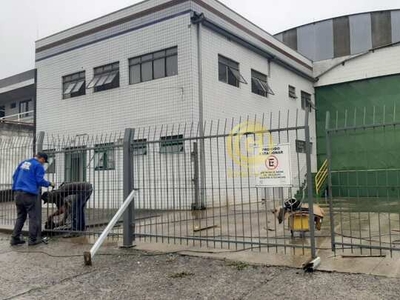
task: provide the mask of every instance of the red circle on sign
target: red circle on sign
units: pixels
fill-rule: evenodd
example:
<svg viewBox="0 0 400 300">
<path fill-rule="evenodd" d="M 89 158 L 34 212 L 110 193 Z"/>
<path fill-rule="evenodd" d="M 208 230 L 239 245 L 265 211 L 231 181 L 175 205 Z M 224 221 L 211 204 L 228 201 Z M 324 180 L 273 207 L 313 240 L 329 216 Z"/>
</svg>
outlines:
<svg viewBox="0 0 400 300">
<path fill-rule="evenodd" d="M 265 160 L 265 164 L 268 170 L 275 170 L 278 166 L 278 160 L 276 156 L 272 155 L 271 155 Z"/>
</svg>

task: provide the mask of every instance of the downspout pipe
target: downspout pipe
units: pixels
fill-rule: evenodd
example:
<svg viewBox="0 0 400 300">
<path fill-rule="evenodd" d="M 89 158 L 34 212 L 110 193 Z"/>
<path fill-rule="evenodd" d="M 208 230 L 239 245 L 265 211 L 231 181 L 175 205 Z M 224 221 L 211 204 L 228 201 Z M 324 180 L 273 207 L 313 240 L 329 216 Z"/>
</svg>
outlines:
<svg viewBox="0 0 400 300">
<path fill-rule="evenodd" d="M 199 159 L 200 163 L 199 174 L 199 181 L 200 194 L 199 192 L 200 199 L 196 199 L 195 208 L 197 210 L 205 209 L 205 182 L 206 178 L 205 163 L 205 155 L 204 132 L 204 110 L 203 101 L 204 103 L 203 94 L 202 55 L 201 47 L 202 43 L 202 22 L 205 20 L 203 12 L 202 14 L 193 13 L 191 19 L 193 24 L 197 25 L 196 32 L 197 39 L 198 73 L 198 93 L 199 127 Z"/>
</svg>

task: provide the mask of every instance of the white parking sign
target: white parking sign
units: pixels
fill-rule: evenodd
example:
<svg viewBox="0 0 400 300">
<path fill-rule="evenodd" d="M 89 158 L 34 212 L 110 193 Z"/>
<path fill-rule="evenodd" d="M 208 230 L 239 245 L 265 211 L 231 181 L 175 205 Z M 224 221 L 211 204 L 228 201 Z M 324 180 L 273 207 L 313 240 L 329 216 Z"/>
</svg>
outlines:
<svg viewBox="0 0 400 300">
<path fill-rule="evenodd" d="M 255 148 L 256 153 L 262 158 L 257 160 L 258 163 L 255 166 L 255 173 L 257 174 L 256 181 L 256 187 L 288 187 L 292 186 L 291 166 L 290 161 L 290 144 L 280 144 L 272 147 L 272 148 L 267 146 L 262 148 L 258 147 Z"/>
</svg>

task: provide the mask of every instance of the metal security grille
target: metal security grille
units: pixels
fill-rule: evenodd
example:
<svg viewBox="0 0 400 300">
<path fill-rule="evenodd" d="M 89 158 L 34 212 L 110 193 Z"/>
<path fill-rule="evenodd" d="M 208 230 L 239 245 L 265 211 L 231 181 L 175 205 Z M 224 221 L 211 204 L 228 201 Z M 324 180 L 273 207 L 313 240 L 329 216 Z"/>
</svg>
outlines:
<svg viewBox="0 0 400 300">
<path fill-rule="evenodd" d="M 311 180 L 311 158 L 308 113 L 301 110 L 294 113 L 265 114 L 258 116 L 211 121 L 204 124 L 204 135 L 199 134 L 199 123 L 168 125 L 157 127 L 127 129 L 121 133 L 93 136 L 83 134 L 60 137 L 48 135 L 43 132 L 37 137 L 35 149 L 48 153 L 50 158 L 47 167 L 47 178 L 56 183 L 56 192 L 71 183 L 91 183 L 79 194 L 67 189 L 62 197 L 48 199 L 42 205 L 42 224 L 47 232 L 52 234 L 75 233 L 87 235 L 97 235 L 101 233 L 131 191 L 137 188 L 137 195 L 125 216 L 118 221 L 110 235 L 117 237 L 124 237 L 124 241 L 135 239 L 139 241 L 172 243 L 238 250 L 273 251 L 315 255 L 314 220 L 309 224 L 307 203 L 312 203 Z M 258 187 L 257 182 L 257 155 L 254 146 L 269 147 L 290 143 L 290 154 L 292 186 L 284 187 Z M 15 211 L 10 189 L 12 173 L 20 161 L 33 155 L 33 139 L 29 137 L 28 141 L 7 143 L 0 141 L 1 157 L 10 157 L 0 164 L 2 189 L 0 226 L 12 227 L 15 217 Z M 300 222 L 296 229 L 292 228 L 294 222 L 283 209 L 287 200 L 293 198 L 302 201 L 305 208 L 297 215 Z M 297 152 L 295 145 L 298 139 L 306 142 L 305 152 Z M 324 226 L 317 238 L 325 239 L 330 227 Z M 42 191 L 52 193 L 51 189 Z"/>
<path fill-rule="evenodd" d="M 168 243 L 225 249 L 231 249 L 235 251 L 254 249 L 258 251 L 272 251 L 304 254 L 314 247 L 307 232 L 305 237 L 300 233 L 290 231 L 288 218 L 284 218 L 279 222 L 278 215 L 286 200 L 292 197 L 308 202 L 304 191 L 307 187 L 305 183 L 307 174 L 306 153 L 297 153 L 295 147 L 296 139 L 306 139 L 306 125 L 297 121 L 304 113 L 287 114 L 254 116 L 245 118 L 234 118 L 204 123 L 205 136 L 199 136 L 197 123 L 135 129 L 134 136 L 140 141 L 144 141 L 146 152 L 133 156 L 133 187 L 138 189 L 138 196 L 134 204 L 133 233 L 138 241 Z M 254 143 L 270 143 L 274 144 L 291 143 L 292 172 L 294 184 L 291 188 L 261 188 L 256 186 L 256 179 L 253 161 L 254 154 L 250 149 Z M 319 233 L 321 239 L 329 233 L 329 226 Z M 204 162 L 201 161 L 201 143 L 204 143 Z M 304 232 L 309 227 L 307 214 Z M 205 170 L 204 178 L 201 173 L 202 162 Z M 165 151 L 164 147 L 172 147 L 174 151 Z M 132 145 L 131 151 L 137 151 L 137 145 Z"/>
<path fill-rule="evenodd" d="M 0 226 L 4 229 L 12 230 L 16 217 L 17 213 L 12 190 L 12 176 L 16 167 L 23 160 L 31 157 L 33 152 L 34 142 L 33 135 L 26 133 L 17 138 L 11 135 L 7 136 L 5 135 L 0 138 Z"/>
<path fill-rule="evenodd" d="M 359 108 L 352 111 L 345 111 L 332 114 L 327 113 L 326 124 L 326 144 L 328 164 L 328 189 L 330 200 L 332 248 L 336 251 L 350 251 L 358 254 L 379 255 L 392 254 L 400 249 L 397 244 L 400 239 L 400 163 L 399 148 L 400 121 L 396 115 L 396 109 L 390 109 L 373 107 L 373 109 Z"/>
</svg>

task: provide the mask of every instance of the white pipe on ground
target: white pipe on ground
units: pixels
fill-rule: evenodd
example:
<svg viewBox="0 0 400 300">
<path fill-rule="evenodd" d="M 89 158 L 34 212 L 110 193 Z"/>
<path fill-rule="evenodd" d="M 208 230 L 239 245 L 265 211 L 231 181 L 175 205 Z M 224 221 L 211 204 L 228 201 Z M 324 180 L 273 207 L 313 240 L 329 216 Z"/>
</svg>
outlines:
<svg viewBox="0 0 400 300">
<path fill-rule="evenodd" d="M 303 269 L 307 272 L 312 272 L 316 270 L 321 263 L 321 258 L 319 257 L 317 257 L 308 262 L 303 265 Z"/>
<path fill-rule="evenodd" d="M 110 232 L 121 217 L 134 198 L 134 197 L 138 191 L 137 189 L 134 189 L 123 203 L 102 233 L 95 243 L 89 251 L 84 252 L 84 259 L 85 265 L 92 265 L 92 260 L 95 255 L 107 237 Z"/>
</svg>

